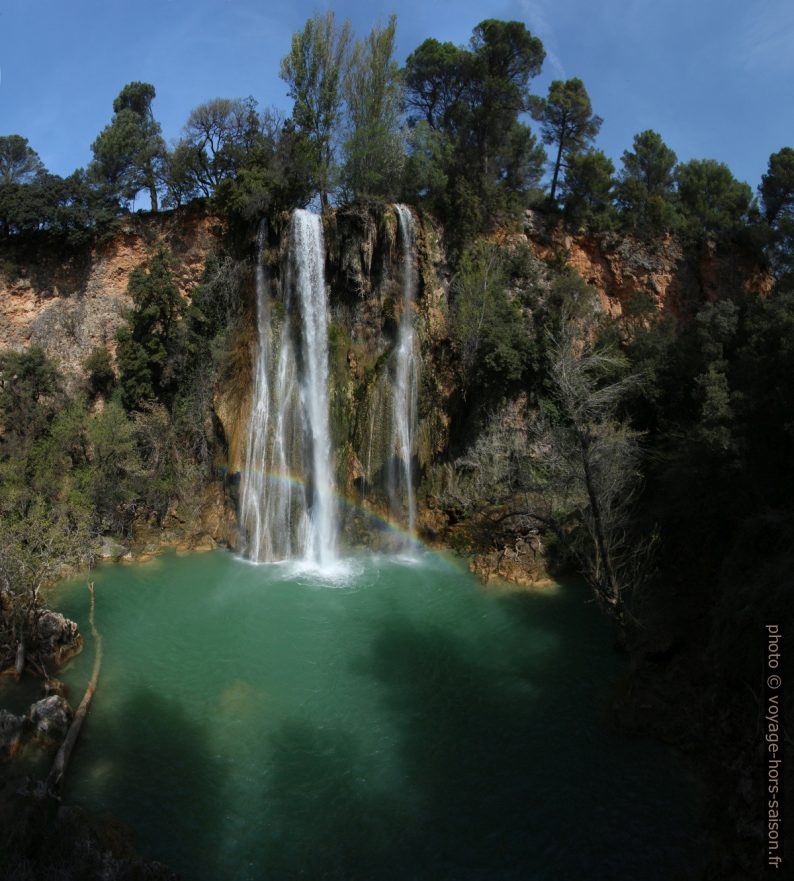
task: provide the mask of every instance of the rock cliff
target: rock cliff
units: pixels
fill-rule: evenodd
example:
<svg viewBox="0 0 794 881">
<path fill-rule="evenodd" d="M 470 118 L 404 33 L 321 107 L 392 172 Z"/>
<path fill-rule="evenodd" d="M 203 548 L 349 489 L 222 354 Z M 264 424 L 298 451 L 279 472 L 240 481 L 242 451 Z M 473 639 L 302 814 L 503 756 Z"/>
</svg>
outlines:
<svg viewBox="0 0 794 881">
<path fill-rule="evenodd" d="M 383 479 L 389 455 L 388 361 L 396 342 L 402 307 L 397 213 L 389 207 L 340 209 L 325 216 L 326 278 L 329 287 L 331 411 L 337 487 L 349 501 L 346 530 L 353 541 L 364 527 L 356 520 L 362 504 L 383 514 L 387 509 Z M 115 353 L 115 333 L 130 302 L 125 291 L 131 271 L 162 246 L 170 252 L 179 289 L 187 299 L 200 282 L 208 257 L 229 246 L 224 222 L 198 204 L 174 212 L 131 216 L 96 246 L 66 253 L 45 249 L 0 253 L 0 349 L 39 345 L 53 357 L 69 377 L 76 381 L 90 349 L 102 344 Z M 767 295 L 772 280 L 744 249 L 707 243 L 698 249 L 686 249 L 671 235 L 651 243 L 611 234 L 569 235 L 549 217 L 527 211 L 523 231 L 507 237 L 528 245 L 541 276 L 565 262 L 596 290 L 605 311 L 617 315 L 637 290 L 649 295 L 660 310 L 685 318 L 718 293 Z M 448 297 L 452 272 L 445 255 L 442 232 L 429 216 L 415 214 L 418 283 L 415 324 L 421 359 L 415 474 L 427 478 L 432 465 L 449 453 L 456 371 L 447 328 Z M 242 320 L 232 336 L 213 395 L 220 439 L 216 462 L 229 476 L 240 472 L 244 460 L 256 335 L 252 236 L 243 295 Z M 272 302 L 283 311 L 281 280 L 285 265 L 287 215 L 269 219 L 265 261 Z M 426 481 L 419 497 L 419 524 L 429 536 L 443 531 L 446 521 Z M 223 542 L 235 531 L 218 499 L 210 507 L 221 525 L 216 529 L 201 524 L 201 534 Z M 511 556 L 497 548 L 500 572 Z M 245 250 L 245 242 L 235 242 L 236 254 Z"/>
<path fill-rule="evenodd" d="M 79 375 L 85 358 L 95 346 L 105 346 L 115 355 L 116 330 L 123 320 L 123 311 L 131 304 L 126 292 L 130 273 L 162 245 L 173 255 L 177 283 L 186 298 L 199 282 L 207 257 L 217 246 L 223 232 L 223 225 L 218 218 L 196 207 L 153 215 L 133 215 L 98 244 L 66 252 L 61 249 L 49 249 L 43 243 L 23 251 L 6 250 L 0 254 L 0 349 L 22 350 L 32 345 L 41 346 L 69 377 Z"/>
</svg>

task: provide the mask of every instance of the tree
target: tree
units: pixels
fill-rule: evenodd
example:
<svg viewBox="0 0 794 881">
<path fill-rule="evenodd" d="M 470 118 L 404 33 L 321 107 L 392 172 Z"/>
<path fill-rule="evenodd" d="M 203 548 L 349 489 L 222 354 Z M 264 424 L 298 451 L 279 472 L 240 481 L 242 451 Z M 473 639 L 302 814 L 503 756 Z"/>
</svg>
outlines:
<svg viewBox="0 0 794 881">
<path fill-rule="evenodd" d="M 168 180 L 172 203 L 177 204 L 196 195 L 213 196 L 224 181 L 233 179 L 261 133 L 261 124 L 255 100 L 250 97 L 246 99 L 215 99 L 198 106 L 191 113 L 184 127 L 184 135 L 168 159 Z"/>
<path fill-rule="evenodd" d="M 233 180 L 226 181 L 215 197 L 224 208 L 248 221 L 261 218 L 266 212 L 274 214 L 308 203 L 312 197 L 315 173 L 314 152 L 306 137 L 298 132 L 292 119 L 285 120 L 277 110 L 269 109 L 260 115 L 260 131 L 247 151 Z"/>
<path fill-rule="evenodd" d="M 518 115 L 529 109 L 529 81 L 539 74 L 545 54 L 541 41 L 531 35 L 522 22 L 488 19 L 479 23 L 474 29 L 471 40 L 470 83 L 467 98 L 469 118 L 475 149 L 479 152 L 483 177 L 489 180 L 500 173 L 497 159 L 505 139 L 511 136 L 517 122 Z"/>
<path fill-rule="evenodd" d="M 61 374 L 40 347 L 31 346 L 27 351 L 19 353 L 10 351 L 0 353 L 0 427 L 6 447 L 10 442 L 25 444 L 43 434 L 58 409 L 61 398 Z"/>
<path fill-rule="evenodd" d="M 449 222 L 450 230 L 461 243 L 483 226 L 515 214 L 528 200 L 541 179 L 545 155 L 531 131 L 518 119 L 530 105 L 529 82 L 539 71 L 545 54 L 541 43 L 521 22 L 505 22 L 489 19 L 476 25 L 468 49 L 427 39 L 408 57 L 403 75 L 406 86 L 406 104 L 420 115 L 408 119 L 415 131 L 411 138 L 406 180 L 407 198 L 425 200 L 434 211 Z"/>
<path fill-rule="evenodd" d="M 94 179 L 105 184 L 123 201 L 131 201 L 141 189 L 148 189 L 151 201 L 151 210 L 156 211 L 158 207 L 158 183 L 162 176 L 162 168 L 166 151 L 159 123 L 155 120 L 151 106 L 156 94 L 154 86 L 147 83 L 133 82 L 126 85 L 113 102 L 114 117 L 111 122 L 100 134 L 92 145 L 94 160 L 90 169 Z"/>
<path fill-rule="evenodd" d="M 519 305 L 508 293 L 508 255 L 495 243 L 479 241 L 463 253 L 453 285 L 454 296 L 451 306 L 451 335 L 461 369 L 463 390 L 466 395 L 473 390 L 492 401 L 518 387 L 530 370 L 535 352 L 534 343 Z"/>
<path fill-rule="evenodd" d="M 707 159 L 690 161 L 679 165 L 676 174 L 678 189 L 678 203 L 691 235 L 707 234 L 730 234 L 739 229 L 745 221 L 752 199 L 752 191 L 748 184 L 736 181 L 726 164 Z"/>
<path fill-rule="evenodd" d="M 406 91 L 406 104 L 419 112 L 420 116 L 433 130 L 450 132 L 454 127 L 453 116 L 459 109 L 470 80 L 469 68 L 471 59 L 469 51 L 448 42 L 443 43 L 431 38 L 424 41 L 407 59 L 403 74 Z"/>
<path fill-rule="evenodd" d="M 88 395 L 93 399 L 100 396 L 107 399 L 115 386 L 116 382 L 116 376 L 112 366 L 110 354 L 105 346 L 96 346 L 90 353 L 83 364 L 86 375 L 86 383 Z"/>
<path fill-rule="evenodd" d="M 152 478 L 151 474 L 144 473 L 136 442 L 134 422 L 124 411 L 118 402 L 110 401 L 103 409 L 89 420 L 86 431 L 90 460 L 88 480 L 95 521 L 101 531 L 122 532 L 127 528 L 134 512 L 134 502 L 142 493 L 141 489 Z"/>
<path fill-rule="evenodd" d="M 612 200 L 614 165 L 601 150 L 578 154 L 569 159 L 566 175 L 562 186 L 564 210 L 567 221 L 575 227 L 584 226 L 591 229 L 604 230 L 612 225 L 614 212 Z"/>
<path fill-rule="evenodd" d="M 365 41 L 356 40 L 344 84 L 349 131 L 344 147 L 345 161 L 343 176 L 345 188 L 352 194 L 389 198 L 394 194 L 402 173 L 404 153 L 399 134 L 400 115 L 402 107 L 402 88 L 398 66 L 393 57 L 396 18 L 393 14 L 385 27 L 374 27 Z"/>
<path fill-rule="evenodd" d="M 119 379 L 123 402 L 128 410 L 138 410 L 148 403 L 169 398 L 173 393 L 176 379 L 175 363 L 179 339 L 178 323 L 183 311 L 182 299 L 173 278 L 167 254 L 161 250 L 153 256 L 146 267 L 138 266 L 132 271 L 128 284 L 128 293 L 133 302 L 133 308 L 126 313 L 127 323 L 117 331 Z"/>
<path fill-rule="evenodd" d="M 331 190 L 334 164 L 334 142 L 342 112 L 344 75 L 347 68 L 351 29 L 348 21 L 338 28 L 334 12 L 330 11 L 323 16 L 318 15 L 307 21 L 302 31 L 293 34 L 290 52 L 281 61 L 281 77 L 288 85 L 288 93 L 294 102 L 292 117 L 298 130 L 307 140 L 312 151 L 314 181 L 323 208 L 327 207 L 329 194 Z"/>
<path fill-rule="evenodd" d="M 794 285 L 794 149 L 785 147 L 770 156 L 767 173 L 763 177 L 759 189 L 763 205 L 765 217 L 772 230 L 771 251 L 772 261 L 779 284 L 791 289 Z"/>
<path fill-rule="evenodd" d="M 674 206 L 675 169 L 677 158 L 675 152 L 665 145 L 660 135 L 652 130 L 646 130 L 634 136 L 632 151 L 624 151 L 622 158 L 623 166 L 616 189 L 617 200 L 627 226 L 635 232 L 654 234 L 673 227 L 677 218 Z"/>
<path fill-rule="evenodd" d="M 52 506 L 39 496 L 33 499 L 23 512 L 0 502 L 0 609 L 3 613 L 0 619 L 0 652 L 0 669 L 4 668 L 10 659 L 7 653 L 11 649 L 17 675 L 21 674 L 27 662 L 34 657 L 41 671 L 45 660 L 40 653 L 48 648 L 38 627 L 42 611 L 41 590 L 63 571 L 63 567 L 83 564 L 92 557 L 92 534 L 87 515 L 62 505 Z"/>
<path fill-rule="evenodd" d="M 554 201 L 561 169 L 565 168 L 572 157 L 585 150 L 591 143 L 600 129 L 603 119 L 593 114 L 590 98 L 581 79 L 575 78 L 565 81 L 555 80 L 550 85 L 547 99 L 534 99 L 531 110 L 533 117 L 540 122 L 543 143 L 556 146 L 556 156 L 554 161 L 550 194 L 550 199 Z"/>
<path fill-rule="evenodd" d="M 45 168 L 37 153 L 29 145 L 27 139 L 19 135 L 0 136 L 0 186 L 8 184 L 21 184 L 28 183 L 38 175 L 44 172 Z"/>
<path fill-rule="evenodd" d="M 643 579 L 649 559 L 650 544 L 632 539 L 632 508 L 640 482 L 640 450 L 636 433 L 617 415 L 621 402 L 639 383 L 637 375 L 625 375 L 626 361 L 617 353 L 601 347 L 593 337 L 592 327 L 579 328 L 563 313 L 559 328 L 549 339 L 548 383 L 551 405 L 537 412 L 530 426 L 532 456 L 530 492 L 537 518 L 555 533 L 563 547 L 568 549 L 596 596 L 622 627 L 625 622 L 625 593 Z"/>
</svg>

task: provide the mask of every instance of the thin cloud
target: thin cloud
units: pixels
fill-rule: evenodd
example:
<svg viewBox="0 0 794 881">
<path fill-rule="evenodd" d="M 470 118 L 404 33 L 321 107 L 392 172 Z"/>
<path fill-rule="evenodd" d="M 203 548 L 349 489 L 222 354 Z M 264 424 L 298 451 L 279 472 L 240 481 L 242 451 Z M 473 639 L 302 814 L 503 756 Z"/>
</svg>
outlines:
<svg viewBox="0 0 794 881">
<path fill-rule="evenodd" d="M 566 73 L 557 51 L 558 45 L 555 33 L 549 19 L 544 0 L 520 0 L 519 5 L 532 33 L 541 38 L 546 52 L 546 60 L 560 78 L 565 79 Z"/>
<path fill-rule="evenodd" d="M 791 51 L 794 40 L 794 9 L 789 2 L 776 2 L 763 3 L 763 11 L 756 8 L 747 12 L 741 27 L 742 38 L 740 56 L 748 69 L 761 68 L 788 71 L 794 70 L 794 56 Z"/>
</svg>

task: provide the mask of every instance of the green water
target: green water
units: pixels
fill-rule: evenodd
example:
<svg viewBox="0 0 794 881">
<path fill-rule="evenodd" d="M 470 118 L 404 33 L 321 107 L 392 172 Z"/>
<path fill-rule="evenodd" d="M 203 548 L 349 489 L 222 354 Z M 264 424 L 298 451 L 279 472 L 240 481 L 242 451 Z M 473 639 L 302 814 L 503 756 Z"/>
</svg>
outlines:
<svg viewBox="0 0 794 881">
<path fill-rule="evenodd" d="M 285 566 L 252 566 L 224 552 L 164 558 L 133 567 L 109 566 L 95 571 L 97 624 L 104 637 L 105 654 L 100 685 L 69 773 L 67 799 L 128 822 L 143 855 L 169 863 L 187 879 L 368 879 L 564 881 L 568 879 L 646 881 L 685 878 L 692 849 L 692 794 L 683 770 L 659 744 L 615 734 L 606 722 L 605 706 L 621 667 L 605 624 L 581 587 L 574 585 L 538 594 L 484 590 L 458 566 L 430 554 L 417 562 L 368 557 L 352 560 L 349 572 L 329 581 Z M 59 588 L 56 603 L 88 632 L 85 582 Z M 78 701 L 94 657 L 90 635 L 83 655 L 72 661 L 63 676 Z"/>
</svg>

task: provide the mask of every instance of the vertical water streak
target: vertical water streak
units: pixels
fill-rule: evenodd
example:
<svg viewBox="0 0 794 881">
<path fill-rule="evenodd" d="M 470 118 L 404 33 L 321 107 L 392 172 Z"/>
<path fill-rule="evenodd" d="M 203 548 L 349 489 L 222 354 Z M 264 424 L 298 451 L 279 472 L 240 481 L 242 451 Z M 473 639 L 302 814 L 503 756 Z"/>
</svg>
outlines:
<svg viewBox="0 0 794 881">
<path fill-rule="evenodd" d="M 327 303 L 324 274 L 325 253 L 320 216 L 304 210 L 294 210 L 290 230 L 290 297 L 297 296 L 301 316 L 300 375 L 300 396 L 304 421 L 305 445 L 311 471 L 307 495 L 305 558 L 322 566 L 333 562 L 336 555 L 336 513 L 333 490 L 328 384 L 328 332 Z"/>
<path fill-rule="evenodd" d="M 240 504 L 240 522 L 243 548 L 247 556 L 255 562 L 269 562 L 288 559 L 304 550 L 303 526 L 305 518 L 305 502 L 303 494 L 294 488 L 291 474 L 303 472 L 302 426 L 294 349 L 287 321 L 273 316 L 263 258 L 266 239 L 266 223 L 262 220 L 257 235 L 257 260 L 255 272 L 257 311 L 257 347 L 254 367 L 253 388 L 244 473 L 242 477 Z"/>
<path fill-rule="evenodd" d="M 399 220 L 399 230 L 402 247 L 401 267 L 403 292 L 403 304 L 395 357 L 393 401 L 393 422 L 399 467 L 392 470 L 389 489 L 394 508 L 396 502 L 400 510 L 393 513 L 402 514 L 410 532 L 414 533 L 416 516 L 416 503 L 413 483 L 412 464 L 417 418 L 418 361 L 416 356 L 413 318 L 417 279 L 416 269 L 414 264 L 415 232 L 412 214 L 407 206 L 400 204 L 395 206 Z"/>
<path fill-rule="evenodd" d="M 242 479 L 240 503 L 240 522 L 244 535 L 245 550 L 249 557 L 256 561 L 271 558 L 271 549 L 265 546 L 268 542 L 268 532 L 265 528 L 265 519 L 268 428 L 270 409 L 270 393 L 268 371 L 270 359 L 270 311 L 263 257 L 267 231 L 266 221 L 263 217 L 259 225 L 256 243 L 256 266 L 255 270 L 257 321 L 257 347 L 254 368 L 252 403 L 249 420 L 245 467 Z"/>
</svg>

